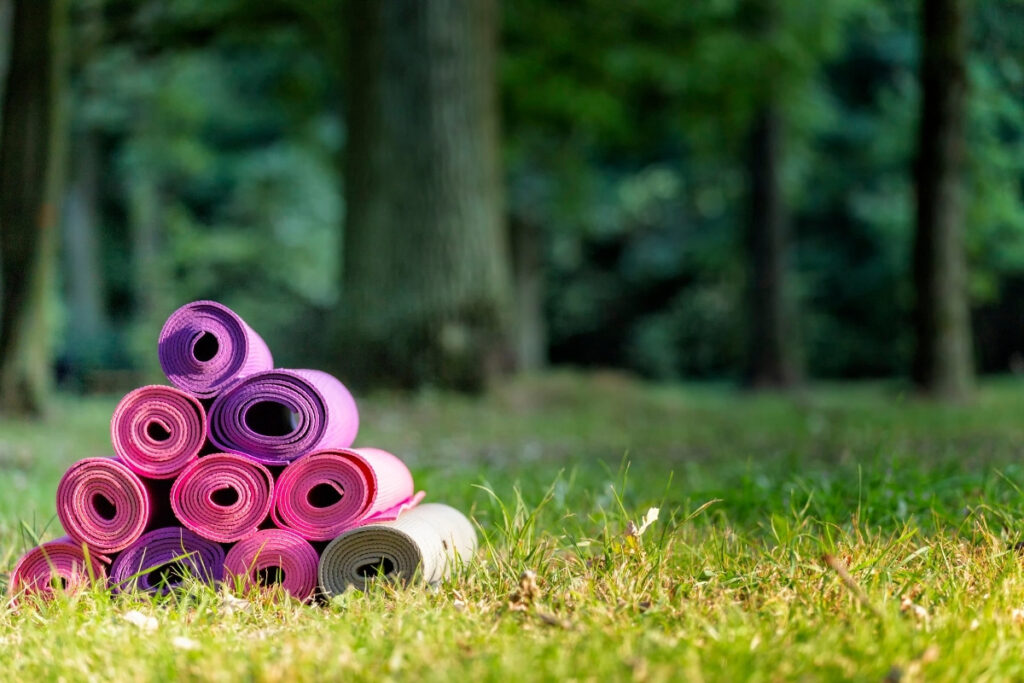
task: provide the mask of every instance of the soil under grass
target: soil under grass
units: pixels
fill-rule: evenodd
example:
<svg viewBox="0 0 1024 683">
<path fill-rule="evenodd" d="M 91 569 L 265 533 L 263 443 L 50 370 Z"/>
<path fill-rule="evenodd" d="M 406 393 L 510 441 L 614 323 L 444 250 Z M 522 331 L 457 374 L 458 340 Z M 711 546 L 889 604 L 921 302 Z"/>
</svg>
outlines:
<svg viewBox="0 0 1024 683">
<path fill-rule="evenodd" d="M 1024 574 L 1018 549 L 1024 517 L 1024 385 L 1012 379 L 986 384 L 970 406 L 944 407 L 917 402 L 894 385 L 824 386 L 787 398 L 738 394 L 725 387 L 648 386 L 619 376 L 562 373 L 513 381 L 480 400 L 443 394 L 375 395 L 361 401 L 363 445 L 378 445 L 406 458 L 428 498 L 464 508 L 479 523 L 483 542 L 477 560 L 439 588 L 378 586 L 367 594 L 348 593 L 322 606 L 302 606 L 271 592 L 238 596 L 198 586 L 163 599 L 95 593 L 66 597 L 38 607 L 0 608 L 0 679 L 384 680 L 634 679 L 639 680 L 976 680 L 1024 678 Z M 8 571 L 33 535 L 58 536 L 53 497 L 60 474 L 74 459 L 110 454 L 108 421 L 117 397 L 61 400 L 47 423 L 0 422 L 0 571 Z M 638 539 L 626 531 L 654 506 L 661 515 Z"/>
</svg>

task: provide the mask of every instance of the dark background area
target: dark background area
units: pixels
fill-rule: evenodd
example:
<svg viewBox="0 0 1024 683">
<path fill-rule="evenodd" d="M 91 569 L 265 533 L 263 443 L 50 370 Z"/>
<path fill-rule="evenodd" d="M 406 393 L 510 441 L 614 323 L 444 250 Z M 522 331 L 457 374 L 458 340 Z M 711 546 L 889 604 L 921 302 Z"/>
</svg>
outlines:
<svg viewBox="0 0 1024 683">
<path fill-rule="evenodd" d="M 268 341 L 279 366 L 327 366 L 358 386 L 482 388 L 494 374 L 558 364 L 623 369 L 654 380 L 726 379 L 750 386 L 784 389 L 814 378 L 909 377 L 928 395 L 959 400 L 969 395 L 974 373 L 1007 373 L 1024 366 L 1024 4 L 1014 1 L 905 3 L 891 0 L 542 1 L 150 0 L 5 0 L 3 133 L 0 139 L 0 406 L 9 411 L 40 412 L 54 383 L 78 392 L 122 389 L 155 372 L 157 331 L 171 310 L 192 299 L 215 298 L 236 310 Z"/>
</svg>

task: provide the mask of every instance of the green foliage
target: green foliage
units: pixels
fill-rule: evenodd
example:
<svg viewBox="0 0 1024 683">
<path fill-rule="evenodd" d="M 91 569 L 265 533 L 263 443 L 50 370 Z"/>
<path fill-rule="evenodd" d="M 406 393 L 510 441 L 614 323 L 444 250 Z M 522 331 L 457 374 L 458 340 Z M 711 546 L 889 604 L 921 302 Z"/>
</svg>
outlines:
<svg viewBox="0 0 1024 683">
<path fill-rule="evenodd" d="M 782 182 L 793 236 L 790 264 L 809 374 L 823 377 L 903 373 L 910 355 L 910 268 L 918 98 L 916 4 L 888 0 L 717 0 L 710 2 L 577 0 L 504 2 L 500 74 L 508 209 L 515 220 L 541 229 L 551 358 L 558 362 L 625 367 L 655 378 L 736 376 L 745 337 L 745 260 L 741 239 L 747 219 L 746 146 L 751 116 L 768 102 L 779 110 L 784 122 Z M 342 201 L 339 157 L 344 145 L 343 27 L 339 0 L 209 1 L 178 0 L 142 5 L 122 0 L 77 0 L 76 20 L 75 124 L 102 131 L 103 179 L 99 226 L 110 313 L 118 336 L 93 353 L 78 348 L 72 357 L 106 356 L 108 366 L 146 366 L 156 329 L 171 307 L 188 299 L 210 295 L 238 308 L 290 362 L 314 363 L 332 353 L 314 333 L 302 349 L 278 343 L 329 321 L 338 298 Z M 1024 103 L 1021 98 L 1024 10 L 1019 2 L 1004 0 L 972 4 L 966 232 L 981 369 L 1003 369 L 1021 351 L 1015 301 L 1024 285 Z M 137 236 L 145 225 L 156 230 L 156 258 L 141 268 Z"/>
<path fill-rule="evenodd" d="M 592 0 L 572 3 L 515 2 L 507 6 L 504 86 L 511 212 L 549 229 L 549 311 L 554 360 L 629 367 L 651 377 L 730 375 L 738 366 L 743 324 L 744 257 L 739 243 L 746 217 L 744 147 L 752 114 L 767 101 L 778 105 L 785 122 L 783 184 L 794 236 L 791 262 L 809 370 L 817 376 L 887 375 L 904 372 L 910 355 L 910 260 L 918 89 L 916 81 L 917 17 L 913 3 L 843 0 L 821 3 L 734 1 L 707 3 L 639 2 L 626 11 L 620 4 Z M 972 41 L 967 234 L 973 303 L 996 321 L 1008 314 L 1022 269 L 1024 103 L 1020 96 L 1021 6 L 1016 2 L 974 4 Z M 1013 352 L 1012 329 L 984 324 L 980 328 L 983 369 L 1004 369 Z M 657 190 L 660 176 L 672 176 L 671 196 Z M 657 259 L 635 259 L 655 242 Z"/>
</svg>

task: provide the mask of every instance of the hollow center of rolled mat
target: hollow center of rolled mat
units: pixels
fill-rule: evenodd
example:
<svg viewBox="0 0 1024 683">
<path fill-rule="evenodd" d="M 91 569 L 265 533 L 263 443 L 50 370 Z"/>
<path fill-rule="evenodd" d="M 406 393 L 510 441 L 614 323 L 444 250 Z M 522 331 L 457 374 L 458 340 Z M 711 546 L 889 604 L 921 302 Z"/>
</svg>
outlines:
<svg viewBox="0 0 1024 683">
<path fill-rule="evenodd" d="M 299 417 L 298 413 L 292 412 L 288 406 L 275 401 L 260 401 L 251 406 L 245 413 L 245 423 L 249 429 L 258 434 L 269 437 L 286 436 L 294 431 Z"/>
<path fill-rule="evenodd" d="M 341 501 L 343 497 L 343 493 L 340 487 L 326 483 L 318 483 L 310 489 L 307 494 L 307 501 L 312 507 L 319 508 L 327 508 L 332 506 Z"/>
<path fill-rule="evenodd" d="M 394 563 L 388 558 L 380 558 L 379 560 L 375 560 L 362 564 L 357 569 L 357 573 L 364 578 L 371 578 L 380 575 L 391 575 L 395 570 Z"/>
<path fill-rule="evenodd" d="M 51 588 L 55 589 L 63 590 L 67 590 L 68 586 L 68 580 L 63 576 L 52 576 L 50 582 Z"/>
<path fill-rule="evenodd" d="M 225 487 L 213 491 L 210 496 L 211 501 L 218 506 L 226 507 L 235 504 L 239 499 L 239 494 L 233 487 Z"/>
<path fill-rule="evenodd" d="M 171 434 L 163 425 L 155 421 L 151 421 L 147 426 L 146 430 L 149 437 L 156 441 L 164 441 L 170 438 Z"/>
<path fill-rule="evenodd" d="M 278 566 L 269 566 L 256 570 L 255 574 L 255 578 L 258 583 L 263 586 L 269 586 L 277 584 L 283 584 L 285 580 L 285 572 L 283 568 Z"/>
<path fill-rule="evenodd" d="M 219 350 L 219 343 L 216 337 L 210 332 L 204 332 L 196 341 L 193 346 L 192 352 L 195 359 L 201 362 L 207 362 L 213 359 Z"/>
<path fill-rule="evenodd" d="M 109 521 L 115 518 L 117 510 L 114 503 L 101 493 L 95 493 L 92 498 L 92 505 L 98 515 L 104 520 Z"/>
<path fill-rule="evenodd" d="M 150 586 L 167 585 L 178 585 L 187 577 L 191 575 L 191 569 L 183 563 L 176 561 L 161 565 L 148 573 L 147 579 Z"/>
</svg>

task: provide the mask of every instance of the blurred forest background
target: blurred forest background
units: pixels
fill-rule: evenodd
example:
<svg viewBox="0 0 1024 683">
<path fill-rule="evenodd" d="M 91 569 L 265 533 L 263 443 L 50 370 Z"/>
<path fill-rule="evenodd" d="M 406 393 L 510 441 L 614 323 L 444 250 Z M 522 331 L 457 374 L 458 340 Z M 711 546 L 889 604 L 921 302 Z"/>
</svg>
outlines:
<svg viewBox="0 0 1024 683">
<path fill-rule="evenodd" d="M 970 395 L 975 374 L 1024 370 L 1024 2 L 1013 0 L 701 0 L 429 0 L 0 0 L 3 103 L 0 136 L 0 409 L 40 413 L 55 387 L 87 392 L 121 390 L 156 371 L 156 336 L 166 315 L 184 302 L 209 297 L 233 307 L 267 340 L 280 367 L 330 367 L 357 386 L 482 388 L 495 373 L 536 370 L 550 364 L 623 369 L 655 380 L 722 379 L 749 386 L 784 389 L 814 378 L 908 377 L 931 397 L 958 400 Z"/>
</svg>

